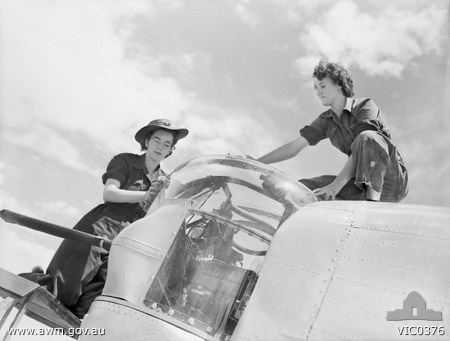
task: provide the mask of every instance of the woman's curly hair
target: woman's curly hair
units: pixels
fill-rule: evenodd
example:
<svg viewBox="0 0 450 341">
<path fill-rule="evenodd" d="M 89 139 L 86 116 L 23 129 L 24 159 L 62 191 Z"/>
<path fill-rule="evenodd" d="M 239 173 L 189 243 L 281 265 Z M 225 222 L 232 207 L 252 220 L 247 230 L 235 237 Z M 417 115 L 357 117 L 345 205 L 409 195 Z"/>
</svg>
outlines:
<svg viewBox="0 0 450 341">
<path fill-rule="evenodd" d="M 341 64 L 337 63 L 330 62 L 326 59 L 321 59 L 318 65 L 314 69 L 313 76 L 319 80 L 321 80 L 327 76 L 336 84 L 340 86 L 345 97 L 354 97 L 353 86 L 353 80 L 350 72 L 345 69 Z"/>
</svg>

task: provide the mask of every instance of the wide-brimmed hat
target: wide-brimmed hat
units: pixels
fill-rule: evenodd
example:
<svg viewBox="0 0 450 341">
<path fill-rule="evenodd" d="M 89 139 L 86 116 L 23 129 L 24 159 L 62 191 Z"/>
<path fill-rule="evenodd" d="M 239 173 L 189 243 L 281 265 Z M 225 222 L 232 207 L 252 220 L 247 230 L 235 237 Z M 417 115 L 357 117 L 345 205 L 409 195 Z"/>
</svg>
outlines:
<svg viewBox="0 0 450 341">
<path fill-rule="evenodd" d="M 187 136 L 189 132 L 188 129 L 174 126 L 170 120 L 166 119 L 154 119 L 147 125 L 143 127 L 136 133 L 135 137 L 136 141 L 143 145 L 146 137 L 152 132 L 158 129 L 163 129 L 176 132 L 176 139 L 178 140 L 183 138 Z"/>
</svg>

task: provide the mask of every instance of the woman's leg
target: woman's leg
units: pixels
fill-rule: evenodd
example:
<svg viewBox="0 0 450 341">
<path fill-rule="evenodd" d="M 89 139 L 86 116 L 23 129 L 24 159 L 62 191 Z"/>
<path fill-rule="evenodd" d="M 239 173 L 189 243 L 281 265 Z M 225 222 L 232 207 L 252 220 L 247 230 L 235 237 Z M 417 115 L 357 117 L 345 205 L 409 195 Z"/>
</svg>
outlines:
<svg viewBox="0 0 450 341">
<path fill-rule="evenodd" d="M 366 188 L 366 196 L 367 200 L 374 201 L 380 201 L 381 196 L 381 192 L 379 192 L 373 189 L 372 187 L 368 186 Z"/>
<path fill-rule="evenodd" d="M 92 264 L 93 258 L 91 254 L 91 246 L 65 238 L 53 256 L 47 269 L 47 273 L 53 277 L 52 285 L 48 286 L 48 290 L 53 292 L 61 303 L 68 307 L 74 305 L 77 301 L 82 292 L 82 280 L 85 274 L 87 268 L 92 269 L 96 264 Z M 93 234 L 92 223 L 93 225 L 93 211 L 87 214 L 75 225 L 74 229 Z"/>
<path fill-rule="evenodd" d="M 354 179 L 351 179 L 341 190 L 336 197 L 337 200 L 365 200 L 366 196 L 365 189 L 359 187 L 354 184 Z M 308 188 L 312 190 L 323 187 L 331 183 L 337 176 L 331 175 L 323 175 L 321 176 L 308 179 L 300 179 L 299 182 L 303 184 Z"/>
<path fill-rule="evenodd" d="M 78 242 L 66 239 L 62 243 L 53 257 L 46 272 L 54 278 L 53 285 L 48 288 L 51 291 L 55 292 L 57 299 L 71 310 L 76 306 L 81 295 L 85 292 L 88 285 L 95 277 L 104 260 L 103 251 L 99 248 L 88 245 Z M 100 212 L 94 209 L 83 217 L 74 229 L 100 236 L 105 236 L 111 240 L 123 229 L 124 225 L 120 222 L 112 219 L 106 216 L 99 216 Z"/>
<path fill-rule="evenodd" d="M 355 184 L 361 188 L 366 188 L 366 199 L 369 200 L 379 201 L 383 190 L 384 179 L 387 169 L 389 161 L 389 146 L 383 137 L 374 131 L 362 131 L 355 139 L 351 146 L 353 158 L 356 166 L 355 173 Z"/>
</svg>

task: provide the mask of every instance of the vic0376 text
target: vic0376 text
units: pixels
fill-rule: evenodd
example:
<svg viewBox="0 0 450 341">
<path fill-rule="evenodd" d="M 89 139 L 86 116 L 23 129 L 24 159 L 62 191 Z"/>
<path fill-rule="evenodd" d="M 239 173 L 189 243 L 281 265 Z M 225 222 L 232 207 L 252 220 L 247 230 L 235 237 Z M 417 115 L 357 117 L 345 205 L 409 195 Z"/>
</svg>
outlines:
<svg viewBox="0 0 450 341">
<path fill-rule="evenodd" d="M 398 326 L 397 328 L 399 335 L 403 335 L 407 336 L 408 335 L 413 336 L 418 335 L 422 336 L 423 335 L 445 335 L 445 331 L 444 326 Z"/>
</svg>

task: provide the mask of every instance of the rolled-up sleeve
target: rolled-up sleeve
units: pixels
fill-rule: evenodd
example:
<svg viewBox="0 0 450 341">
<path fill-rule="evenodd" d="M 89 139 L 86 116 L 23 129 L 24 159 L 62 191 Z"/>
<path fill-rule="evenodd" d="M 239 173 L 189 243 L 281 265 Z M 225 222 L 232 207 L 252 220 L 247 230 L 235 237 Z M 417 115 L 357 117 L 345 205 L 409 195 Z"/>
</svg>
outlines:
<svg viewBox="0 0 450 341">
<path fill-rule="evenodd" d="M 320 141 L 327 137 L 327 132 L 328 124 L 327 119 L 323 118 L 319 116 L 319 117 L 314 120 L 311 124 L 304 127 L 299 131 L 300 135 L 304 137 L 308 142 L 311 146 L 315 145 Z"/>
<path fill-rule="evenodd" d="M 102 177 L 103 184 L 105 184 L 108 178 L 114 179 L 119 181 L 121 185 L 124 185 L 128 176 L 129 170 L 129 166 L 125 156 L 120 154 L 114 157 L 109 163 L 105 172 Z"/>
</svg>

